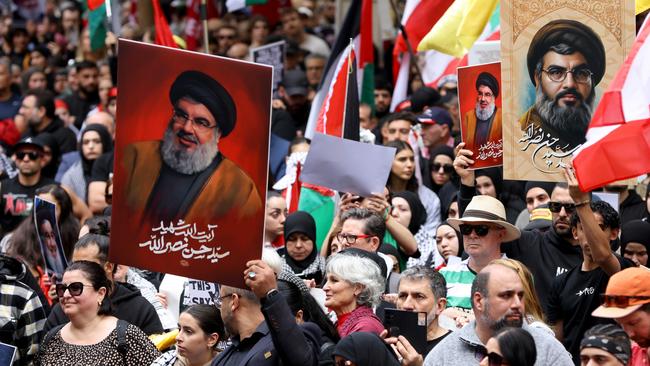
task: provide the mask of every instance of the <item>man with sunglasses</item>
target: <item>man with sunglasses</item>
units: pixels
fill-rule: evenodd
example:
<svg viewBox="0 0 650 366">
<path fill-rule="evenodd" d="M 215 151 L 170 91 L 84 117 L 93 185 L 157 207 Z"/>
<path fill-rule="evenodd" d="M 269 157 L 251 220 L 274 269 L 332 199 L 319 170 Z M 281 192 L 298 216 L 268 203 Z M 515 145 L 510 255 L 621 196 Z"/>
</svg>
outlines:
<svg viewBox="0 0 650 366">
<path fill-rule="evenodd" d="M 590 202 L 588 194 L 581 192 L 577 186 L 577 181 L 574 174 L 569 181 L 576 184 L 571 186 L 571 192 L 575 201 L 582 202 L 577 208 L 571 219 L 571 226 L 573 235 L 577 240 L 582 250 L 582 263 L 556 278 L 553 284 L 546 309 L 547 320 L 555 329 L 556 336 L 571 354 L 575 363 L 580 364 L 580 344 L 583 333 L 596 324 L 607 323 L 607 321 L 588 315 L 600 305 L 599 293 L 603 293 L 610 277 L 622 269 L 633 266 L 633 263 L 614 254 L 611 249 L 610 241 L 616 239 L 621 227 L 618 213 L 606 202 Z"/>
<path fill-rule="evenodd" d="M 650 272 L 647 268 L 633 267 L 618 272 L 611 277 L 602 298 L 602 305 L 592 312 L 592 316 L 604 318 L 613 319 L 626 331 L 632 341 L 632 355 L 629 365 L 649 365 L 650 357 Z"/>
<path fill-rule="evenodd" d="M 183 219 L 187 223 L 201 222 L 204 218 L 217 219 L 225 216 L 243 218 L 253 217 L 264 209 L 256 187 L 251 178 L 233 162 L 222 155 L 219 150 L 219 139 L 225 138 L 234 130 L 237 117 L 235 104 L 229 92 L 216 80 L 204 73 L 192 70 L 183 72 L 177 77 L 171 86 L 169 97 L 171 105 L 169 122 L 162 141 L 140 141 L 125 147 L 122 157 L 122 167 L 125 174 L 126 204 L 133 215 L 133 223 L 151 225 Z"/>
<path fill-rule="evenodd" d="M 24 218 L 30 216 L 36 190 L 39 188 L 49 184 L 55 184 L 54 181 L 46 177 L 42 176 L 41 172 L 43 165 L 44 146 L 36 139 L 28 137 L 23 139 L 14 146 L 14 151 L 13 158 L 18 169 L 18 175 L 13 178 L 8 178 L 1 181 L 0 186 L 1 203 L 0 224 L 2 228 L 2 235 L 12 231 L 17 227 Z"/>
<path fill-rule="evenodd" d="M 427 356 L 425 360 L 425 366 L 441 365 L 450 366 L 456 366 L 477 365 L 487 354 L 486 343 L 496 332 L 505 327 L 519 327 L 527 331 L 534 339 L 537 356 L 536 365 L 568 366 L 573 364 L 569 355 L 561 344 L 546 330 L 528 325 L 524 295 L 525 291 L 519 274 L 513 269 L 502 264 L 494 263 L 486 266 L 477 274 L 470 287 L 472 309 L 475 319 L 459 330 L 454 332 L 442 340 Z"/>
<path fill-rule="evenodd" d="M 502 258 L 501 246 L 502 242 L 512 241 L 520 237 L 520 231 L 515 226 L 507 222 L 505 218 L 506 214 L 503 204 L 498 200 L 490 196 L 482 195 L 474 197 L 460 219 L 451 218 L 447 220 L 450 225 L 462 234 L 463 238 L 464 251 L 468 254 L 468 258 L 457 264 L 449 265 L 440 270 L 447 283 L 447 307 L 463 309 L 468 312 L 472 307 L 471 298 L 471 285 L 475 277 L 475 274 L 479 272 L 493 260 Z M 456 319 L 458 314 L 447 313 L 446 314 Z"/>
<path fill-rule="evenodd" d="M 546 232 L 534 231 L 522 231 L 520 239 L 509 242 L 505 241 L 501 248 L 507 257 L 521 261 L 529 268 L 535 279 L 535 288 L 544 310 L 548 302 L 548 297 L 555 277 L 582 263 L 581 250 L 577 240 L 573 238 L 570 223 L 571 214 L 576 210 L 576 204 L 570 194 L 567 183 L 557 183 L 551 194 L 549 208 L 552 214 L 552 228 Z M 473 154 L 470 150 L 464 149 L 464 142 L 456 146 L 456 158 L 454 162 L 454 167 L 461 180 L 458 202 L 460 213 L 464 212 L 470 200 L 477 194 L 475 186 L 475 171 L 467 169 L 474 164 Z"/>
</svg>

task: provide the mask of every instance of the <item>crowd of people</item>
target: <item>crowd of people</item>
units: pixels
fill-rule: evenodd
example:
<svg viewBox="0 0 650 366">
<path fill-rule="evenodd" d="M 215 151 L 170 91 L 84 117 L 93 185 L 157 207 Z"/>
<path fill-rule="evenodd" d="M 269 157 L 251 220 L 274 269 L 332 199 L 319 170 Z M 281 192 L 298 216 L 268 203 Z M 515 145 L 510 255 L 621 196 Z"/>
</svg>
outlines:
<svg viewBox="0 0 650 366">
<path fill-rule="evenodd" d="M 349 365 L 649 365 L 650 356 L 650 272 L 647 267 L 650 242 L 650 192 L 647 179 L 634 186 L 611 184 L 600 190 L 617 195 L 616 207 L 600 199 L 597 192 L 582 192 L 570 163 L 564 168 L 565 183 L 504 181 L 501 167 L 473 170 L 473 153 L 461 142 L 457 79 L 450 74 L 433 85 L 424 85 L 414 69 L 407 100 L 392 104 L 391 40 L 376 48 L 373 103 L 359 105 L 360 141 L 394 148 L 396 152 L 383 192 L 364 197 L 348 192 L 336 193 L 331 218 L 303 209 L 289 213 L 282 177 L 296 177 L 296 161 L 304 162 L 311 142 L 305 137 L 308 117 L 334 41 L 336 8 L 333 0 L 297 0 L 270 18 L 244 10 L 208 19 L 209 52 L 224 57 L 248 60 L 250 49 L 281 40 L 287 41 L 282 81 L 272 100 L 271 139 L 289 146 L 269 168 L 262 257 L 247 263 L 241 274 L 245 289 L 222 284 L 208 303 L 174 307 L 161 287 L 168 275 L 109 261 L 111 223 L 115 127 L 117 115 L 117 37 L 147 42 L 154 40 L 153 28 L 143 25 L 134 0 L 120 0 L 119 31 L 109 32 L 99 50 L 91 47 L 91 23 L 81 2 L 54 0 L 34 9 L 31 3 L 0 5 L 0 199 L 0 342 L 16 347 L 13 365 Z M 186 47 L 191 8 L 183 1 L 162 4 L 179 47 Z M 36 197 L 56 204 L 56 223 L 35 219 L 33 210 Z M 413 324 L 386 325 L 390 316 L 418 313 Z M 57 262 L 58 276 L 43 266 L 57 256 L 68 260 Z M 156 341 L 161 333 L 172 341 Z"/>
</svg>

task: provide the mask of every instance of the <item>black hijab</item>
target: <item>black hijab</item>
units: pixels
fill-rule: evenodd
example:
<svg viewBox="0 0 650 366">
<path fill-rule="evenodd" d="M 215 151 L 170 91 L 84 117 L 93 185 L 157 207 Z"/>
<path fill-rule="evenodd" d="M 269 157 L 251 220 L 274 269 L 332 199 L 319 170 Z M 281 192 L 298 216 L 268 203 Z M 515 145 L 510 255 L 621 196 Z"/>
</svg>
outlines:
<svg viewBox="0 0 650 366">
<path fill-rule="evenodd" d="M 44 132 L 33 138 L 43 145 L 49 147 L 51 152 L 51 160 L 41 171 L 41 175 L 54 180 L 61 161 L 60 147 L 53 135 L 47 132 Z"/>
<path fill-rule="evenodd" d="M 346 360 L 352 361 L 356 366 L 399 366 L 400 364 L 389 345 L 384 342 L 378 335 L 368 332 L 355 332 L 344 338 L 339 341 L 334 350 L 333 355 L 342 357 Z"/>
<path fill-rule="evenodd" d="M 79 145 L 79 153 L 81 157 L 82 165 L 86 182 L 89 182 L 93 164 L 94 164 L 95 160 L 90 160 L 86 159 L 83 155 L 82 148 L 82 144 L 83 138 L 86 133 L 90 131 L 94 131 L 98 133 L 100 137 L 102 144 L 102 154 L 113 150 L 113 144 L 111 136 L 106 127 L 100 124 L 95 124 L 86 125 L 81 134 Z"/>
<path fill-rule="evenodd" d="M 285 258 L 286 262 L 296 274 L 302 273 L 306 269 L 308 268 L 318 255 L 316 245 L 316 227 L 314 219 L 309 213 L 302 211 L 296 211 L 287 216 L 284 226 L 284 239 L 286 243 L 291 235 L 295 233 L 302 233 L 312 240 L 313 244 L 312 252 L 302 261 L 297 261 L 291 257 L 287 251 Z"/>
<path fill-rule="evenodd" d="M 419 231 L 421 226 L 425 224 L 427 215 L 426 210 L 419 198 L 415 193 L 408 191 L 401 191 L 403 192 L 394 193 L 392 198 L 399 197 L 407 201 L 409 205 L 411 212 L 411 219 L 408 226 L 409 231 L 414 235 Z"/>
</svg>

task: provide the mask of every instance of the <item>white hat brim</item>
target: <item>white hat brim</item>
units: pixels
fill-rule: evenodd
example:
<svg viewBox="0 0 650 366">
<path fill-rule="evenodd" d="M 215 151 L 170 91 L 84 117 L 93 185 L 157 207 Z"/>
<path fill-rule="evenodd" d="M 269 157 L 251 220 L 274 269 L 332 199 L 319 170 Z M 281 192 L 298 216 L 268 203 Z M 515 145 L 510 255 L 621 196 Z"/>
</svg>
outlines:
<svg viewBox="0 0 650 366">
<path fill-rule="evenodd" d="M 449 218 L 447 221 L 455 230 L 460 232 L 460 225 L 464 223 L 476 223 L 483 222 L 492 223 L 498 225 L 502 227 L 507 231 L 502 241 L 503 242 L 507 242 L 512 241 L 518 239 L 521 235 L 520 230 L 515 226 L 505 221 L 499 220 L 492 220 L 484 218 L 472 217 L 465 217 L 460 219 Z"/>
</svg>

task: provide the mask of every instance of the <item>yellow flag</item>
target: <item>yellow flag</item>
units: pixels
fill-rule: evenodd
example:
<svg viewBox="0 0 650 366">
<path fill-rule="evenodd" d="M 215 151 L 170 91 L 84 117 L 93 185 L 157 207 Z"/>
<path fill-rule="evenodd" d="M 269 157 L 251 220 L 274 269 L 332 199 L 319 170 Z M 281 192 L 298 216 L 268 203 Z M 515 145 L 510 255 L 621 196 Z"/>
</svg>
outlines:
<svg viewBox="0 0 650 366">
<path fill-rule="evenodd" d="M 635 5 L 635 14 L 637 15 L 649 9 L 650 9 L 650 0 L 636 0 Z"/>
<path fill-rule="evenodd" d="M 482 33 L 497 5 L 498 0 L 455 0 L 445 13 L 421 41 L 416 49 L 419 51 L 434 50 L 460 58 L 466 54 Z"/>
</svg>

